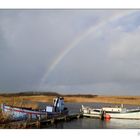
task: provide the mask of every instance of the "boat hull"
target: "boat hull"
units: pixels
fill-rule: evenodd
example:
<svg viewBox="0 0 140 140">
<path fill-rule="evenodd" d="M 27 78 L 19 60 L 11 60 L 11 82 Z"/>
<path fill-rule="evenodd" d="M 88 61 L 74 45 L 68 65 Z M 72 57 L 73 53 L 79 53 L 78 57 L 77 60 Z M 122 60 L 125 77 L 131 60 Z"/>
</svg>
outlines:
<svg viewBox="0 0 140 140">
<path fill-rule="evenodd" d="M 127 110 L 124 112 L 109 112 L 105 110 L 104 109 L 105 113 L 106 114 L 102 114 L 103 109 L 94 109 L 86 107 L 82 107 L 82 110 L 83 116 L 87 117 L 102 118 L 106 118 L 106 116 L 109 116 L 109 118 L 122 119 L 131 119 L 140 120 L 140 109 L 137 109 Z"/>
<path fill-rule="evenodd" d="M 11 120 L 19 120 L 34 119 L 41 119 L 49 117 L 56 116 L 63 114 L 67 114 L 69 112 L 66 110 L 62 112 L 48 112 L 41 110 L 34 110 L 21 108 L 9 106 L 7 105 L 2 105 L 2 112 L 8 116 L 9 116 Z"/>
<path fill-rule="evenodd" d="M 140 111 L 138 112 L 133 112 L 119 113 L 105 113 L 108 114 L 111 118 L 120 119 L 140 119 Z"/>
<path fill-rule="evenodd" d="M 88 108 L 82 108 L 82 110 L 83 116 L 88 117 L 100 118 L 101 117 L 101 113 L 100 110 L 98 112 L 93 109 L 88 109 L 90 108 L 86 109 Z"/>
<path fill-rule="evenodd" d="M 6 114 L 10 117 L 10 119 L 18 120 L 32 118 L 32 119 L 36 119 L 40 117 L 44 117 L 47 116 L 47 112 L 39 111 L 34 111 L 29 109 L 25 109 L 14 107 L 9 106 L 5 105 L 3 105 L 3 107 L 2 112 Z"/>
</svg>

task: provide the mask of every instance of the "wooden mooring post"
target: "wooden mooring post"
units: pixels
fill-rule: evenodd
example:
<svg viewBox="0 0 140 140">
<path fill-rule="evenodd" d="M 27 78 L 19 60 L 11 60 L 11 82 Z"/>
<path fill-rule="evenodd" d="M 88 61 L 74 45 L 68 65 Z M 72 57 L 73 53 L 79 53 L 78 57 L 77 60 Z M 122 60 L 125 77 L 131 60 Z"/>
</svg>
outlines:
<svg viewBox="0 0 140 140">
<path fill-rule="evenodd" d="M 41 124 L 39 120 L 37 120 L 36 124 L 37 128 L 40 128 L 41 125 L 39 124 Z"/>
</svg>

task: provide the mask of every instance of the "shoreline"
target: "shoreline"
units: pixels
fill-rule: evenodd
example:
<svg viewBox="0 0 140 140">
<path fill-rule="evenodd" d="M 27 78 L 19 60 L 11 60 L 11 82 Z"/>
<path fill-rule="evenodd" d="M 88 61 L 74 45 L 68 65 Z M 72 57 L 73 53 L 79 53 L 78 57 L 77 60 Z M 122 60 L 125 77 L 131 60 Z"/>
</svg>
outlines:
<svg viewBox="0 0 140 140">
<path fill-rule="evenodd" d="M 101 96 L 97 95 L 92 97 L 91 95 L 91 98 L 88 94 L 87 98 L 84 94 L 84 96 L 80 95 L 70 95 L 72 96 L 64 95 L 59 95 L 64 97 L 65 102 L 75 103 L 78 102 L 76 103 L 89 102 L 89 103 L 96 102 L 104 103 L 121 104 L 125 104 L 136 105 L 140 105 L 140 96 Z M 27 101 L 44 102 L 53 102 L 53 98 L 57 96 L 37 95 L 32 95 L 28 96 L 30 95 L 25 96 L 27 95 L 22 96 L 24 95 L 18 96 L 1 96 L 0 94 L 0 103 L 4 103 L 13 104 L 20 103 L 27 100 Z"/>
</svg>

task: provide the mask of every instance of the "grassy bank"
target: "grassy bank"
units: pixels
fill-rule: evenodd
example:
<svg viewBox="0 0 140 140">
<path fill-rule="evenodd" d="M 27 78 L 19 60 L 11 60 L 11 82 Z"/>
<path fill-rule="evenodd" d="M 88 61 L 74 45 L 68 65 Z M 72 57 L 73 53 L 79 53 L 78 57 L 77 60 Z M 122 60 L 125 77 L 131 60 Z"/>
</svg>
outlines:
<svg viewBox="0 0 140 140">
<path fill-rule="evenodd" d="M 122 104 L 127 104 L 140 105 L 140 96 L 104 96 L 90 95 L 92 96 L 86 95 L 88 96 L 84 95 L 83 96 L 81 95 L 63 95 L 63 96 L 65 100 L 65 102 L 100 102 L 105 103 Z M 21 103 L 21 105 L 23 101 L 30 101 L 47 102 L 52 102 L 54 97 L 57 97 L 53 95 L 54 96 L 40 95 L 32 95 L 28 96 L 24 95 L 25 96 L 21 95 L 19 96 L 0 96 L 0 103 L 6 103 L 14 105 L 19 104 Z"/>
</svg>

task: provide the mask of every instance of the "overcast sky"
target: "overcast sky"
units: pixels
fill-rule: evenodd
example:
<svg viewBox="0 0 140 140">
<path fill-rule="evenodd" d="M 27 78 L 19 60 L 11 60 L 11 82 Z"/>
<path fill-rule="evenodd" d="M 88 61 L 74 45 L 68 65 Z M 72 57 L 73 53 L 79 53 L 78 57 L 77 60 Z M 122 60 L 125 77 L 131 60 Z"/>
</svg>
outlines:
<svg viewBox="0 0 140 140">
<path fill-rule="evenodd" d="M 139 95 L 140 91 L 140 10 L 0 10 L 0 92 L 29 91 L 53 91 L 65 93 L 95 93 L 101 95 Z"/>
</svg>

